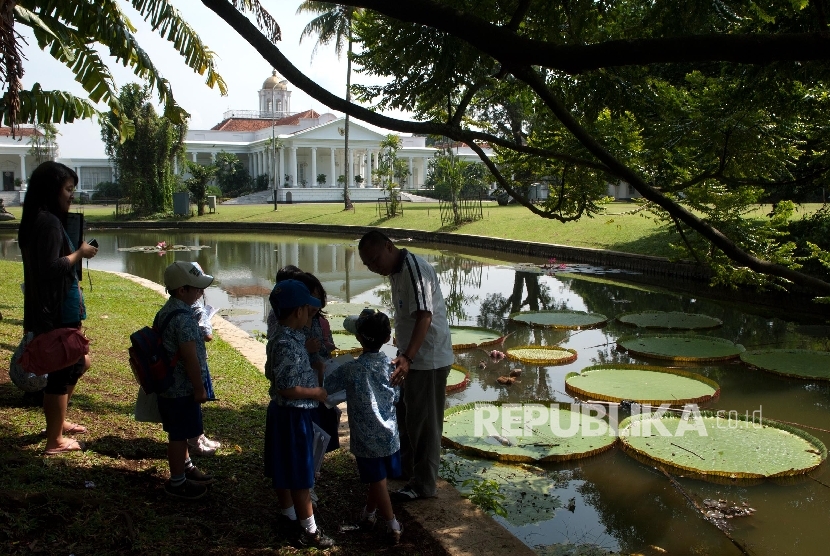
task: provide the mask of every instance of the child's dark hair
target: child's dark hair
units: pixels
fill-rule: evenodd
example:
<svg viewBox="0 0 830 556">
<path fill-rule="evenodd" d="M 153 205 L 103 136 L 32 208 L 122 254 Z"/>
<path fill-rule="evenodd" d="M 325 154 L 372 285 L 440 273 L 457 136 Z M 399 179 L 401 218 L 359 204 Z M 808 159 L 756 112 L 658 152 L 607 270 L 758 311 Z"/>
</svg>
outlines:
<svg viewBox="0 0 830 556">
<path fill-rule="evenodd" d="M 276 281 L 277 283 L 287 279 L 297 279 L 297 275 L 306 274 L 299 267 L 292 265 L 286 265 L 278 270 L 276 274 Z"/>
<path fill-rule="evenodd" d="M 379 351 L 380 347 L 384 344 L 391 334 L 391 327 L 389 319 L 385 313 L 372 309 L 364 309 L 361 313 L 356 324 L 356 331 L 364 340 L 363 345 L 364 349 L 373 352 Z"/>
</svg>

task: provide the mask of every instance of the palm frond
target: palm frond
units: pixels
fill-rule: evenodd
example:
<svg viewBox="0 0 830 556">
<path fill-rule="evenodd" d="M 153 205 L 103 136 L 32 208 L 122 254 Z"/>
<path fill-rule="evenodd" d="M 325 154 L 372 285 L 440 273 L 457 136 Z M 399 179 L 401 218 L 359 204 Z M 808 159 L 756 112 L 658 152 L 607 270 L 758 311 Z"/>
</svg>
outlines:
<svg viewBox="0 0 830 556">
<path fill-rule="evenodd" d="M 242 13 L 248 12 L 252 12 L 256 19 L 256 23 L 259 28 L 264 31 L 267 38 L 273 43 L 275 43 L 281 40 L 281 30 L 275 19 L 262 6 L 259 0 L 230 0 L 233 6 Z"/>
</svg>

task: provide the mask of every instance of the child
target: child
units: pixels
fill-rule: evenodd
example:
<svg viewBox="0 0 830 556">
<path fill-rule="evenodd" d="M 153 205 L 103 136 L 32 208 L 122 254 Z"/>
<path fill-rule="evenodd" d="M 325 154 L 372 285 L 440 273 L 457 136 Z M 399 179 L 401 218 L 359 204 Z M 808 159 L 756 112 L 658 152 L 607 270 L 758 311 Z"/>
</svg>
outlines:
<svg viewBox="0 0 830 556">
<path fill-rule="evenodd" d="M 276 274 L 275 283 L 278 283 L 286 279 L 295 278 L 300 275 L 305 274 L 301 269 L 293 265 L 287 265 L 279 269 Z M 275 309 L 272 306 L 267 317 L 267 328 L 266 339 L 270 340 L 278 328 L 278 322 Z"/>
<path fill-rule="evenodd" d="M 203 472 L 194 466 L 189 456 L 187 439 L 203 435 L 201 404 L 208 400 L 205 384 L 208 372 L 204 337 L 192 312 L 191 306 L 202 296 L 204 291 L 213 281 L 213 277 L 205 274 L 191 262 L 177 261 L 167 267 L 164 274 L 164 282 L 170 298 L 157 314 L 155 322 L 162 330 L 163 345 L 171 357 L 178 353 L 179 359 L 173 372 L 173 385 L 157 397 L 164 431 L 168 432 L 168 459 L 170 478 L 165 485 L 165 492 L 172 496 L 187 499 L 199 499 L 207 492 L 207 485 L 214 482 L 213 476 Z M 168 318 L 175 311 L 183 311 Z"/>
<path fill-rule="evenodd" d="M 193 314 L 197 322 L 205 342 L 210 342 L 213 338 L 213 328 L 206 309 L 205 299 L 204 295 L 192 305 Z M 203 433 L 202 435 L 188 439 L 188 447 L 189 451 L 192 455 L 203 456 L 212 456 L 221 446 L 222 443 L 208 439 Z M 212 387 L 212 380 L 208 369 L 207 376 L 205 383 L 208 399 L 215 398 Z M 193 265 L 201 271 L 202 270 L 199 264 L 194 262 Z"/>
<path fill-rule="evenodd" d="M 324 548 L 333 546 L 333 542 L 316 525 L 309 491 L 314 483 L 312 414 L 318 403 L 326 399 L 327 393 L 319 384 L 317 373 L 310 366 L 303 329 L 309 319 L 311 308 L 320 308 L 321 302 L 312 296 L 307 287 L 297 280 L 289 279 L 278 282 L 268 298 L 277 317 L 277 324 L 267 346 L 266 376 L 272 384 L 269 390 L 271 400 L 267 412 L 265 438 L 265 475 L 271 479 L 278 496 L 283 516 L 301 526 L 301 541 L 304 545 Z"/>
<path fill-rule="evenodd" d="M 335 369 L 325 378 L 324 387 L 327 391 L 346 390 L 351 438 L 351 451 L 355 455 L 361 481 L 369 484 L 368 498 L 360 520 L 371 527 L 377 521 L 376 511 L 380 509 L 380 514 L 387 524 L 387 530 L 394 545 L 399 542 L 403 529 L 394 516 L 387 486 L 387 477 L 395 478 L 401 475 L 400 441 L 397 424 L 395 405 L 399 398 L 399 389 L 390 385 L 392 366 L 387 356 L 378 350 L 390 339 L 391 329 L 387 314 L 366 308 L 360 315 L 356 324 L 356 335 L 363 348 L 363 354 L 352 363 L 347 363 Z"/>
</svg>

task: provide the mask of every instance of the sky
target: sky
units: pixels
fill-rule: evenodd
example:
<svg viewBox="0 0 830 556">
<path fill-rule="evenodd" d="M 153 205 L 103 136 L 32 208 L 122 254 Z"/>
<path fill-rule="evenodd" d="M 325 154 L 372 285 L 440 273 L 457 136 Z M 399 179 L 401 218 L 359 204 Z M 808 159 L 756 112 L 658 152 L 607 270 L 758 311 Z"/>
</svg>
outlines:
<svg viewBox="0 0 830 556">
<path fill-rule="evenodd" d="M 216 67 L 229 87 L 226 97 L 204 84 L 204 78 L 190 70 L 172 46 L 153 31 L 126 0 L 118 2 L 138 31 L 135 35 L 138 42 L 149 55 L 163 76 L 170 81 L 176 101 L 191 114 L 189 129 L 209 129 L 222 120 L 222 114 L 227 110 L 258 110 L 258 93 L 265 79 L 270 76 L 272 68 L 254 49 L 221 19 L 197 0 L 171 0 L 209 48 L 216 53 Z M 261 0 L 263 4 L 279 23 L 283 40 L 277 44 L 292 63 L 323 87 L 341 97 L 345 96 L 346 60 L 335 57 L 333 45 L 319 46 L 312 62 L 312 53 L 316 37 L 307 37 L 299 42 L 301 31 L 314 14 L 294 15 L 300 0 Z M 85 92 L 69 69 L 39 49 L 28 27 L 19 24 L 16 28 L 26 39 L 23 84 L 27 90 L 37 81 L 45 89 L 63 90 L 86 98 Z M 104 158 L 104 146 L 100 139 L 100 126 L 94 119 L 58 125 L 60 158 Z M 292 85 L 288 86 L 292 90 L 291 111 L 296 112 L 311 109 L 321 112 L 333 112 Z M 116 63 L 113 57 L 104 56 L 118 86 L 139 81 L 130 70 Z M 359 83 L 377 83 L 359 77 Z M 107 106 L 102 103 L 97 108 L 106 112 Z M 386 113 L 391 116 L 401 117 L 402 113 Z"/>
</svg>

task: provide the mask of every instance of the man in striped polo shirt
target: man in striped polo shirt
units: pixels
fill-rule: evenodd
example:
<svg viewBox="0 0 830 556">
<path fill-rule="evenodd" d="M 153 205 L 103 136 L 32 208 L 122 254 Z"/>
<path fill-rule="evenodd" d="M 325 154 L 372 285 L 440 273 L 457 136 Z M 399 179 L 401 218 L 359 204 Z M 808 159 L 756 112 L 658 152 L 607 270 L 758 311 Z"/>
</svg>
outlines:
<svg viewBox="0 0 830 556">
<path fill-rule="evenodd" d="M 409 480 L 405 487 L 391 494 L 393 501 L 406 501 L 435 496 L 439 465 L 446 383 L 450 368 L 454 360 L 445 304 L 435 269 L 423 259 L 397 247 L 381 232 L 374 230 L 364 234 L 358 245 L 360 257 L 369 270 L 390 278 L 395 317 L 395 333 L 398 355 L 392 362 L 395 367 L 391 378 L 393 385 L 401 384 L 401 398 L 397 413 L 400 436 L 403 473 Z"/>
</svg>

